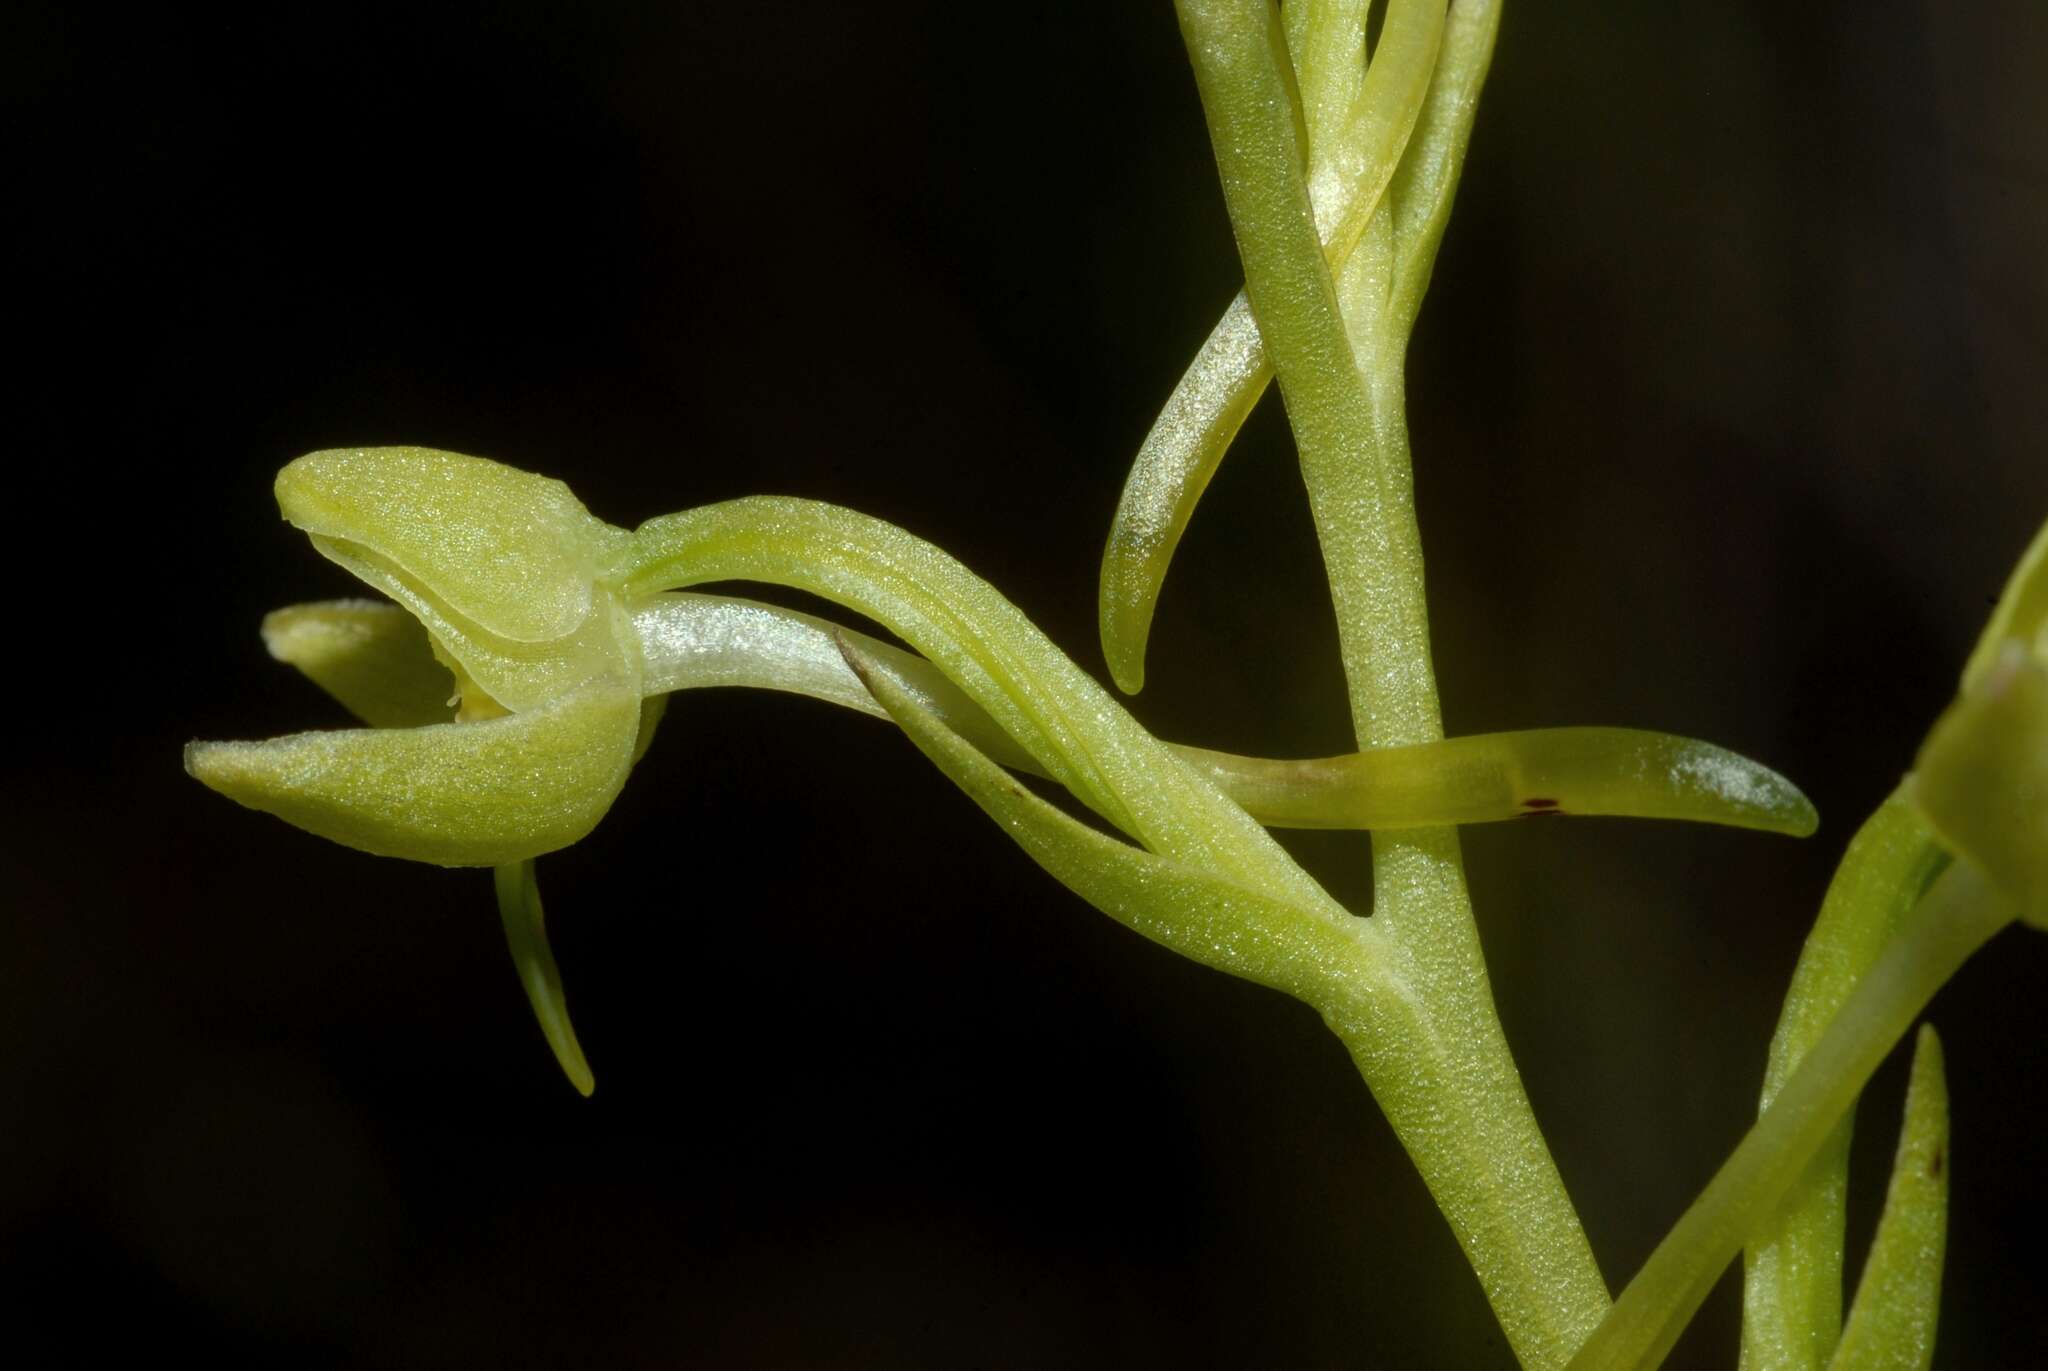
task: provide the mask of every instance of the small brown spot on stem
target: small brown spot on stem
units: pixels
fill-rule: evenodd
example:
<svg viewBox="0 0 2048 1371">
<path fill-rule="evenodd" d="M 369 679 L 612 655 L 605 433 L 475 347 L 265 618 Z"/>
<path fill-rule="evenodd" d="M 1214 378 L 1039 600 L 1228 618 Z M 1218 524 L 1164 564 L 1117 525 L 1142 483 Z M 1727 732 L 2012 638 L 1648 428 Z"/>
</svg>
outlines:
<svg viewBox="0 0 2048 1371">
<path fill-rule="evenodd" d="M 1945 1148 L 1937 1147 L 1930 1155 L 1927 1165 L 1927 1174 L 1930 1179 L 1939 1179 L 1943 1172 L 1945 1164 Z"/>
<path fill-rule="evenodd" d="M 1559 809 L 1559 800 L 1549 797 L 1531 797 L 1523 800 L 1521 804 L 1524 809 L 1532 811 L 1551 811 Z"/>
</svg>

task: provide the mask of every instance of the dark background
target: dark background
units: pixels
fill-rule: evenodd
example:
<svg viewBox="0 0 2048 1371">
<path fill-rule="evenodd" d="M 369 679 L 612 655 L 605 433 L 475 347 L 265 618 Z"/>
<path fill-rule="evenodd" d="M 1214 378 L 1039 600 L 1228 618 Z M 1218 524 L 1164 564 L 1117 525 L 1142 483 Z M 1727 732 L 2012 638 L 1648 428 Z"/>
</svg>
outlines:
<svg viewBox="0 0 2048 1371">
<path fill-rule="evenodd" d="M 12 4 L 1 24 L 16 345 L 10 549 L 16 626 L 0 962 L 0 1313 L 19 1365 L 82 1363 L 135 1342 L 222 1366 L 1509 1366 L 1475 1282 L 1340 1048 L 1307 1010 L 1144 945 L 1054 886 L 887 728 L 796 699 L 708 692 L 681 700 L 616 810 L 589 840 L 541 865 L 558 950 L 601 1087 L 586 1103 L 559 1079 L 507 966 L 485 876 L 369 859 L 233 807 L 182 776 L 179 744 L 341 722 L 339 710 L 265 656 L 253 630 L 264 609 L 352 589 L 274 515 L 271 474 L 303 450 L 402 441 L 477 453 L 559 476 L 614 523 L 757 491 L 816 495 L 891 518 L 967 559 L 1093 671 L 1095 562 L 1131 452 L 1238 278 L 1192 85 L 1164 0 L 1050 5 L 348 5 L 245 18 Z M 1467 830 L 1472 883 L 1509 1038 L 1610 1281 L 1625 1280 L 1743 1130 L 1783 986 L 1842 843 L 1906 768 L 2012 562 L 2046 513 L 2048 17 L 2036 2 L 1688 6 L 1511 2 L 1458 208 L 1411 357 L 1412 424 L 1445 709 L 1452 732 L 1600 721 L 1705 735 L 1768 761 L 1806 785 L 1825 818 L 1813 841 L 1608 820 Z M 1329 608 L 1278 404 L 1269 398 L 1213 487 L 1167 586 L 1139 716 L 1165 736 L 1277 755 L 1346 746 Z M 2039 1364 L 2044 940 L 2008 932 L 1936 1002 L 1955 1082 L 1954 1213 L 1940 1365 Z M 1854 1269 L 1889 1160 L 1903 1072 L 1895 1061 L 1873 1087 L 1857 1157 Z M 1362 840 L 1288 840 L 1342 899 L 1366 898 Z M 1731 1366 L 1736 1306 L 1726 1282 L 1672 1364 Z"/>
</svg>

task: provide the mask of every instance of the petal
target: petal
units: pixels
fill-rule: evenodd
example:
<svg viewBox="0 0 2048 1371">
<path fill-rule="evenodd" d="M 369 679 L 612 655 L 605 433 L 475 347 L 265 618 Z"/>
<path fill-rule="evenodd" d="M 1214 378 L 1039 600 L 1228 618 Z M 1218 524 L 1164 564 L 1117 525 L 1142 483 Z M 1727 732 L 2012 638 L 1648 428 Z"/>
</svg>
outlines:
<svg viewBox="0 0 2048 1371">
<path fill-rule="evenodd" d="M 1121 495 L 1101 562 L 1098 614 L 1102 648 L 1115 683 L 1128 694 L 1142 690 L 1150 628 L 1167 571 L 1196 506 L 1248 415 L 1271 381 L 1272 373 L 1248 300 L 1240 290 L 1184 374 L 1141 445 Z"/>
<path fill-rule="evenodd" d="M 636 741 L 632 757 L 632 764 L 637 765 L 650 746 L 667 709 L 668 701 L 667 695 L 646 695 L 641 700 L 639 722 Z"/>
<path fill-rule="evenodd" d="M 1608 727 L 1572 727 L 1473 735 L 1305 761 L 1275 761 L 1183 748 L 1183 754 L 1262 821 L 1278 827 L 1394 829 L 1564 814 L 1621 816 L 1696 821 L 1807 836 L 1818 826 L 1814 808 L 1793 784 L 1775 771 L 1710 743 L 1659 732 Z"/>
<path fill-rule="evenodd" d="M 1282 17 L 1287 50 L 1295 72 L 1310 154 L 1326 153 L 1348 129 L 1350 115 L 1367 71 L 1366 46 L 1369 0 L 1325 0 L 1283 7 Z"/>
<path fill-rule="evenodd" d="M 423 448 L 395 447 L 321 451 L 299 458 L 280 471 L 275 490 L 284 518 L 324 543 L 338 544 L 389 565 L 428 590 L 458 614 L 494 635 L 520 642 L 540 642 L 567 636 L 590 616 L 596 569 L 623 535 L 591 516 L 564 484 L 491 461 Z"/>
<path fill-rule="evenodd" d="M 613 679 L 592 683 L 538 709 L 483 722 L 438 724 L 414 729 L 369 729 L 303 733 L 263 742 L 192 743 L 185 751 L 186 770 L 208 786 L 251 808 L 273 813 L 299 827 L 359 850 L 450 866 L 496 866 L 564 847 L 587 834 L 609 808 L 629 771 L 642 716 L 638 689 Z"/>
<path fill-rule="evenodd" d="M 1962 679 L 1965 694 L 1982 680 L 1993 668 L 2007 641 L 2016 639 L 2027 645 L 2037 658 L 2048 660 L 2048 524 L 2043 525 L 2018 563 L 1968 661 Z"/>
<path fill-rule="evenodd" d="M 2003 893 L 2017 901 L 2022 919 L 2048 927 L 2048 670 L 2018 639 L 2010 639 L 1929 733 L 1917 761 L 1909 793 L 1945 845 L 1977 865 Z"/>
<path fill-rule="evenodd" d="M 1114 680 L 1128 694 L 1142 689 L 1146 647 L 1157 600 L 1178 543 L 1221 460 L 1274 374 L 1245 292 L 1240 290 L 1201 347 L 1142 443 L 1119 502 L 1103 557 L 1098 610 L 1103 651 Z M 1361 273 L 1349 269 L 1354 249 L 1398 171 L 1411 130 L 1432 159 L 1409 196 L 1433 209 L 1440 192 L 1444 212 L 1418 217 L 1435 228 L 1404 260 L 1425 283 L 1465 145 L 1484 61 L 1470 71 L 1469 37 L 1435 101 L 1430 52 L 1453 34 L 1440 3 L 1399 3 L 1387 11 L 1380 46 L 1348 122 L 1331 135 L 1331 102 L 1341 98 L 1342 81 L 1309 80 L 1302 91 L 1311 101 L 1312 158 L 1307 180 L 1325 252 L 1350 288 L 1361 288 Z M 1466 15 L 1459 31 L 1478 29 L 1488 56 L 1499 6 L 1490 3 L 1475 23 Z M 1403 296 L 1403 323 L 1411 322 L 1423 290 L 1419 283 Z"/>
<path fill-rule="evenodd" d="M 1791 782 L 1772 770 L 1712 744 L 1661 733 L 1617 728 L 1569 728 L 1477 735 L 1322 759 L 1273 761 L 1175 745 L 1174 749 L 1267 827 L 1395 829 L 1495 821 L 1556 814 L 1627 816 L 1707 822 L 1806 836 L 1818 823 L 1811 805 Z M 649 692 L 727 685 L 784 690 L 876 715 L 886 714 L 845 663 L 835 637 L 849 638 L 870 663 L 977 749 L 1007 767 L 1043 774 L 1035 761 L 931 661 L 807 614 L 741 599 L 693 594 L 660 594 L 635 604 L 634 617 Z"/>
<path fill-rule="evenodd" d="M 1242 810 L 1145 730 L 1006 599 L 949 555 L 885 522 L 822 502 L 756 496 L 658 518 L 640 527 L 617 578 L 622 592 L 637 603 L 664 589 L 724 580 L 756 580 L 803 589 L 876 618 L 931 660 L 1052 778 L 1146 848 L 1348 921 L 1350 917 Z"/>
<path fill-rule="evenodd" d="M 1393 211 L 1394 267 L 1390 315 L 1403 335 L 1413 326 L 1429 283 L 1465 159 L 1481 90 L 1491 63 L 1500 21 L 1501 0 L 1461 0 L 1452 5 L 1444 21 L 1436 68 L 1422 110 L 1386 197 Z"/>
<path fill-rule="evenodd" d="M 295 667 L 365 722 L 377 728 L 408 728 L 452 721 L 451 674 L 434 656 L 428 635 L 414 616 L 390 603 L 354 599 L 295 605 L 272 612 L 263 620 L 262 635 L 272 656 Z"/>
<path fill-rule="evenodd" d="M 633 617 L 642 655 L 645 690 L 649 693 L 711 687 L 741 687 L 797 693 L 884 719 L 888 716 L 847 664 L 835 638 L 850 638 L 876 671 L 885 673 L 955 731 L 1003 765 L 1036 772 L 1036 764 L 962 691 L 925 658 L 808 614 L 738 598 L 684 593 L 660 594 L 634 605 Z"/>
<path fill-rule="evenodd" d="M 1361 943 L 1379 936 L 1364 920 L 1331 921 L 1318 903 L 1295 903 L 1282 890 L 1260 890 L 1146 851 L 1092 829 L 1031 793 L 922 705 L 848 637 L 840 639 L 847 663 L 913 742 L 1047 872 L 1104 913 L 1151 940 L 1211 967 L 1281 990 L 1317 1006 L 1337 999 L 1340 970 L 1354 963 Z"/>
<path fill-rule="evenodd" d="M 631 622 L 609 590 L 594 590 L 595 610 L 568 637 L 540 643 L 528 643 L 493 635 L 457 614 L 424 587 L 379 561 L 358 559 L 348 548 L 314 541 L 323 553 L 387 595 L 420 621 L 442 652 L 491 698 L 514 710 L 533 708 L 597 677 L 633 675 Z"/>
</svg>

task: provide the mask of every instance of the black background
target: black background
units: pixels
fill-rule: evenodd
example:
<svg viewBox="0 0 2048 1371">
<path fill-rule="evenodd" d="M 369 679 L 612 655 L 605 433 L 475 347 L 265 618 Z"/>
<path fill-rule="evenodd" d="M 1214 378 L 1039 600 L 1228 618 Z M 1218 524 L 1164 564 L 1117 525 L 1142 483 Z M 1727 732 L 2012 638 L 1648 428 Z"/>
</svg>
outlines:
<svg viewBox="0 0 2048 1371">
<path fill-rule="evenodd" d="M 302 450 L 400 441 L 474 452 L 559 476 L 613 523 L 758 491 L 820 496 L 892 519 L 964 557 L 1097 674 L 1095 565 L 1130 453 L 1238 278 L 1192 83 L 1162 0 L 1057 5 L 302 6 L 259 18 L 10 5 L 0 60 L 10 153 L 14 366 L 12 718 L 0 946 L 0 1309 L 19 1365 L 80 1363 L 136 1342 L 223 1366 L 1510 1366 L 1474 1280 L 1338 1045 L 1305 1009 L 1147 946 L 1056 888 L 886 727 L 794 699 L 709 692 L 680 700 L 616 810 L 589 840 L 541 865 L 558 950 L 600 1087 L 586 1103 L 558 1078 L 506 963 L 485 877 L 360 857 L 225 803 L 180 773 L 179 744 L 342 722 L 337 709 L 262 653 L 262 611 L 351 589 L 274 515 L 271 474 Z M 1452 732 L 1603 721 L 1713 737 L 1805 784 L 1825 819 L 1812 841 L 1607 820 L 1469 829 L 1465 850 L 1504 1021 L 1609 1281 L 1625 1280 L 1743 1130 L 1781 993 L 1842 842 L 1906 768 L 2012 562 L 2048 510 L 2042 363 L 2048 359 L 2048 19 L 2035 3 L 1843 3 L 1799 5 L 1512 4 L 1410 373 L 1418 484 L 1445 711 Z M 1328 604 L 1278 402 L 1268 399 L 1206 499 L 1168 584 L 1138 715 L 1165 736 L 1275 755 L 1347 745 Z M 1937 1000 L 1955 1088 L 1954 1213 L 1940 1365 L 2040 1363 L 2041 1012 L 2048 943 L 2010 931 Z M 1858 1150 L 1852 1271 L 1889 1161 L 1903 1071 L 1895 1061 L 1873 1087 Z M 1362 840 L 1288 839 L 1340 899 L 1365 901 Z M 1737 1306 L 1725 1282 L 1672 1364 L 1730 1366 Z"/>
</svg>

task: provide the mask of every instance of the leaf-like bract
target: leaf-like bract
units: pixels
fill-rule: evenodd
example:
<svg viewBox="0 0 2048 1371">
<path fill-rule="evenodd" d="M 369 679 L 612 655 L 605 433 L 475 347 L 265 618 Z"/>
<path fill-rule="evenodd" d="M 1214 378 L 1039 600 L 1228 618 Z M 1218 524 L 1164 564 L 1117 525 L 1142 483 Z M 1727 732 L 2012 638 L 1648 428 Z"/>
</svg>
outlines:
<svg viewBox="0 0 2048 1371">
<path fill-rule="evenodd" d="M 909 738 L 1040 866 L 1099 910 L 1146 937 L 1203 964 L 1284 991 L 1321 1008 L 1334 998 L 1334 988 L 1373 936 L 1363 920 L 1335 926 L 1318 910 L 1149 852 L 1092 829 L 1038 797 L 946 725 L 849 639 L 842 642 L 848 663 Z"/>
<path fill-rule="evenodd" d="M 1948 1195 L 1949 1108 L 1941 1045 L 1932 1027 L 1924 1024 L 1918 1034 L 1904 1110 L 1904 1121 L 1884 1207 L 1850 1314 L 1831 1365 L 1831 1371 L 1927 1371 L 1933 1357 L 1946 1238 Z"/>
</svg>

